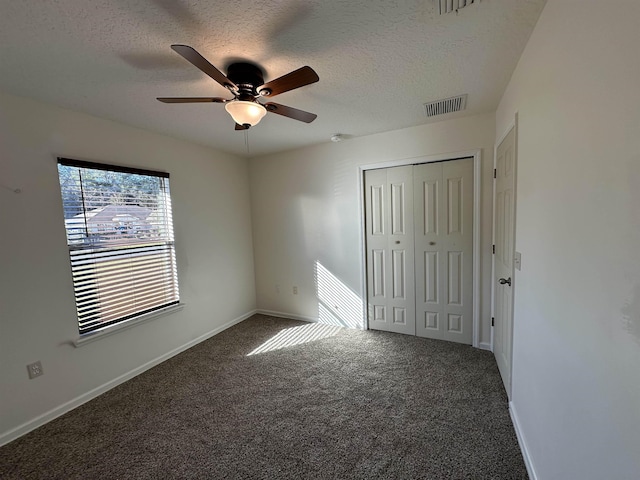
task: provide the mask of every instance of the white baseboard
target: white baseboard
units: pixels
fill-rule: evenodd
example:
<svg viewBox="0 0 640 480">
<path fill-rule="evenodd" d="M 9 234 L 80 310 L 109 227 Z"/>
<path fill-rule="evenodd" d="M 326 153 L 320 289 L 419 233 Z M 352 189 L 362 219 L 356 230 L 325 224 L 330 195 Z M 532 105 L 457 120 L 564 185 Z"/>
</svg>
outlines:
<svg viewBox="0 0 640 480">
<path fill-rule="evenodd" d="M 257 309 L 256 313 L 265 315 L 278 317 L 309 322 L 316 323 L 320 320 L 316 317 L 310 317 L 294 314 L 283 312 L 267 310 L 261 309 Z"/>
<path fill-rule="evenodd" d="M 73 409 L 95 398 L 109 390 L 117 386 L 172 357 L 221 332 L 241 322 L 255 314 L 258 310 L 253 310 L 224 324 L 148 362 L 93 389 L 18 426 L 0 435 L 0 446 L 4 445 L 64 414 Z"/>
<path fill-rule="evenodd" d="M 492 351 L 491 344 L 489 343 L 484 342 L 480 342 L 479 344 L 478 342 L 478 348 L 483 350 Z"/>
<path fill-rule="evenodd" d="M 525 464 L 530 480 L 537 480 L 538 478 L 530 456 L 526 441 L 522 430 L 520 424 L 518 416 L 513 402 L 509 402 L 509 410 L 512 421 L 517 437 L 518 441 L 523 457 Z"/>
</svg>

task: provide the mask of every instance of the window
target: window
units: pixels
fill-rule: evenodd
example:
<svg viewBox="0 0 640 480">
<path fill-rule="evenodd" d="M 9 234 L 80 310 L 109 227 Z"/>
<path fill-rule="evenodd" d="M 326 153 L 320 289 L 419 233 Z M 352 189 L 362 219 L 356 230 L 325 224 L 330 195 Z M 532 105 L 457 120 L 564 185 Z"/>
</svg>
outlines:
<svg viewBox="0 0 640 480">
<path fill-rule="evenodd" d="M 59 158 L 58 169 L 64 212 L 64 220 L 69 251 L 80 335 L 85 334 L 179 303 L 179 298 L 169 186 L 169 174 Z"/>
</svg>

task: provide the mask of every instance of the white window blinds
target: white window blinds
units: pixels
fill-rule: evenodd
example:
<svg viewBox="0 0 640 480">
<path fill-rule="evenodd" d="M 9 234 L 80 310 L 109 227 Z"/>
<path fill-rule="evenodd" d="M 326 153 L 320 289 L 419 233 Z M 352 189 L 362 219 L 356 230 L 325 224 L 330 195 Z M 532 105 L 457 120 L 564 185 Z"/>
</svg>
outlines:
<svg viewBox="0 0 640 480">
<path fill-rule="evenodd" d="M 178 303 L 179 295 L 174 247 L 174 239 L 168 174 L 164 173 L 58 158 L 58 169 L 63 203 L 66 234 L 69 250 L 80 334 L 85 334 Z"/>
</svg>

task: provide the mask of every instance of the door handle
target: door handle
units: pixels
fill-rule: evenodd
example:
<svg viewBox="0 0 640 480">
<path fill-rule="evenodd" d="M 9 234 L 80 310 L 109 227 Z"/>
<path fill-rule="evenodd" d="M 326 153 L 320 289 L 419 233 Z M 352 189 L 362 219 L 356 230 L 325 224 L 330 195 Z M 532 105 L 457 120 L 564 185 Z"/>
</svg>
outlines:
<svg viewBox="0 0 640 480">
<path fill-rule="evenodd" d="M 507 278 L 509 279 L 500 278 L 499 281 L 499 283 L 502 285 L 506 284 L 510 286 L 511 286 L 511 277 Z"/>
</svg>

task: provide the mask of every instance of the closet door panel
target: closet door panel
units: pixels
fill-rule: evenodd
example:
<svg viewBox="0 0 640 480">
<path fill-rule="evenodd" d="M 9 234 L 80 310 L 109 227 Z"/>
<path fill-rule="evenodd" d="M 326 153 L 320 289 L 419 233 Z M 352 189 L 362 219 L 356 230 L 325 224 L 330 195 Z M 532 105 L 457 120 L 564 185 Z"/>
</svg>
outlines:
<svg viewBox="0 0 640 480">
<path fill-rule="evenodd" d="M 415 295 L 414 272 L 413 195 L 412 166 L 365 171 L 365 194 L 366 198 L 365 213 L 367 260 L 368 304 L 369 328 L 413 335 L 415 334 Z"/>
</svg>

